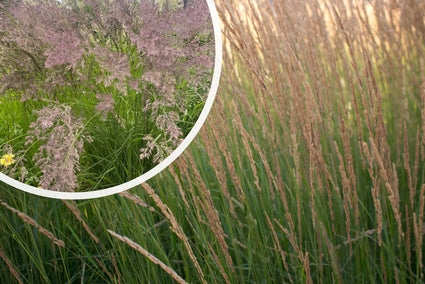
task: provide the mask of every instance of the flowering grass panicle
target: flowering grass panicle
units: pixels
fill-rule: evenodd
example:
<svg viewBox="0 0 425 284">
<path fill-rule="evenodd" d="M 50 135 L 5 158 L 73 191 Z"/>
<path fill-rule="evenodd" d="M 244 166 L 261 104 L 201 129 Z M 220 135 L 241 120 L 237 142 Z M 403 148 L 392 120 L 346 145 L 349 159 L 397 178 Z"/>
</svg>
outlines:
<svg viewBox="0 0 425 284">
<path fill-rule="evenodd" d="M 95 107 L 96 111 L 102 116 L 103 120 L 106 120 L 107 114 L 113 112 L 114 108 L 114 102 L 113 98 L 111 94 L 97 94 L 96 97 L 98 101 L 97 105 Z"/>
<path fill-rule="evenodd" d="M 139 156 L 141 160 L 146 159 L 152 158 L 154 163 L 156 163 L 160 162 L 164 159 L 169 155 L 170 155 L 173 150 L 174 149 L 169 146 L 173 142 L 170 140 L 165 139 L 161 139 L 160 140 L 161 136 L 157 137 L 156 139 L 150 135 L 148 135 L 142 139 L 146 142 L 146 146 L 140 149 L 140 156 Z"/>
<path fill-rule="evenodd" d="M 36 111 L 38 116 L 37 120 L 31 124 L 31 129 L 27 138 L 27 145 L 39 141 L 39 152 L 35 154 L 33 158 L 35 165 L 39 167 L 42 173 L 39 184 L 42 188 L 57 191 L 73 191 L 78 187 L 77 176 L 76 174 L 79 169 L 79 158 L 84 146 L 84 142 L 91 142 L 91 138 L 84 133 L 84 127 L 81 118 L 77 118 L 71 114 L 71 108 L 65 104 L 60 105 L 55 105 L 51 107 L 45 107 L 38 111 Z"/>
</svg>

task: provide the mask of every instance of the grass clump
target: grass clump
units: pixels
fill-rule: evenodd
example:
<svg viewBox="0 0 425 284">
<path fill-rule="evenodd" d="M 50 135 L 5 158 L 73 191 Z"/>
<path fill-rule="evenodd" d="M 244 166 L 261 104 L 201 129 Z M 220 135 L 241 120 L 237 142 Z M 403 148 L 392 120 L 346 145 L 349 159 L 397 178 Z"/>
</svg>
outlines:
<svg viewBox="0 0 425 284">
<path fill-rule="evenodd" d="M 346 1 L 330 4 L 323 1 L 242 1 L 222 0 L 217 3 L 225 37 L 224 72 L 217 100 L 205 126 L 191 147 L 168 169 L 142 186 L 121 195 L 76 203 L 81 215 L 99 239 L 100 247 L 61 201 L 43 199 L 5 189 L 0 196 L 8 204 L 37 220 L 65 242 L 65 247 L 52 247 L 49 239 L 32 230 L 24 221 L 5 208 L 3 222 L 7 228 L 2 234 L 3 254 L 10 260 L 2 262 L 5 281 L 11 279 L 16 271 L 22 279 L 53 279 L 52 275 L 66 281 L 83 278 L 82 267 L 86 267 L 84 276 L 111 282 L 144 282 L 162 283 L 172 281 L 174 272 L 186 282 L 249 283 L 278 282 L 301 283 L 355 282 L 368 283 L 420 283 L 424 281 L 423 231 L 425 200 L 424 172 L 425 78 L 423 5 L 421 1 L 410 1 L 411 5 L 398 4 L 394 1 Z M 56 269 L 41 264 L 59 258 Z M 89 260 L 96 255 L 105 268 Z M 27 267 L 33 267 L 31 275 Z"/>
<path fill-rule="evenodd" d="M 157 5 L 147 1 L 97 1 L 37 1 L 31 3 L 8 0 L 1 4 L 0 49 L 0 90 L 1 116 L 5 121 L 1 128 L 0 155 L 16 155 L 12 163 L 2 163 L 2 172 L 25 183 L 56 191 L 81 191 L 96 190 L 120 184 L 140 176 L 162 161 L 178 146 L 194 125 L 204 105 L 210 84 L 213 45 L 211 24 L 207 4 L 198 2 L 188 7 L 169 6 L 164 3 Z M 192 18 L 194 23 L 187 23 Z"/>
</svg>

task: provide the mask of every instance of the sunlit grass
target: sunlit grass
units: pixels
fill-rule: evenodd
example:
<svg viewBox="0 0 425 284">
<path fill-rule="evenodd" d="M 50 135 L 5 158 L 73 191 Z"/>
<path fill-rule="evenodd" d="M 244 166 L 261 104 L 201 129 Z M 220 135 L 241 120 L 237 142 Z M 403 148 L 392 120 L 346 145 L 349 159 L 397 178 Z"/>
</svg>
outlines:
<svg viewBox="0 0 425 284">
<path fill-rule="evenodd" d="M 339 3 L 334 9 L 315 1 L 302 4 L 298 1 L 265 1 L 261 9 L 247 4 L 243 14 L 236 9 L 242 2 L 225 0 L 217 3 L 223 19 L 223 28 L 230 50 L 224 54 L 224 71 L 214 108 L 200 133 L 188 150 L 166 170 L 145 184 L 120 195 L 94 200 L 76 202 L 81 216 L 98 239 L 98 244 L 74 213 L 61 201 L 35 197 L 4 186 L 0 198 L 8 204 L 33 218 L 65 243 L 65 248 L 53 245 L 51 240 L 39 233 L 18 214 L 1 205 L 1 221 L 6 229 L 0 232 L 1 248 L 19 273 L 18 277 L 29 282 L 52 281 L 76 281 L 120 283 L 133 282 L 167 283 L 173 281 L 169 267 L 188 283 L 393 283 L 423 283 L 423 236 L 425 197 L 423 155 L 424 135 L 424 40 L 418 29 L 400 27 L 421 27 L 411 19 L 405 19 L 393 28 L 386 15 L 392 12 L 389 5 L 376 4 L 380 25 L 379 42 L 375 43 L 356 11 L 362 11 L 362 2 L 353 2 L 353 7 Z M 9 267 L 0 260 L 0 280 L 6 282 L 14 278 Z M 326 34 L 323 13 L 329 15 L 335 26 L 334 34 Z M 160 266 L 134 248 L 136 243 L 168 267 Z M 403 45 L 390 39 L 401 29 Z M 414 13 L 409 7 L 399 7 L 406 13 Z M 264 58 L 257 57 L 257 50 L 264 50 Z M 344 15 L 348 9 L 355 18 Z M 227 12 L 232 18 L 224 20 Z"/>
</svg>

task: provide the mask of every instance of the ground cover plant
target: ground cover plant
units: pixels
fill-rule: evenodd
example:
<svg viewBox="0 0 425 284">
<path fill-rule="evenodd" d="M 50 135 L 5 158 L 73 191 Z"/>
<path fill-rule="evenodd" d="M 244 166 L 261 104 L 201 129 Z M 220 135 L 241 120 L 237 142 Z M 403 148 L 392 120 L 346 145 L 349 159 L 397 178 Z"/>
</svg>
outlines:
<svg viewBox="0 0 425 284">
<path fill-rule="evenodd" d="M 217 4 L 225 38 L 224 70 L 217 99 L 207 122 L 191 147 L 164 172 L 140 186 L 122 194 L 101 199 L 72 202 L 40 198 L 3 186 L 0 192 L 0 272 L 0 281 L 32 282 L 185 283 L 424 283 L 424 232 L 425 182 L 423 165 L 425 124 L 424 1 L 318 1 L 279 0 L 265 1 L 219 0 Z"/>
<path fill-rule="evenodd" d="M 211 81 L 214 44 L 211 19 L 206 1 L 194 1 L 185 7 L 166 2 L 154 4 L 149 1 L 100 1 L 96 0 L 66 1 L 45 0 L 29 1 L 8 0 L 0 4 L 0 96 L 2 122 L 0 140 L 1 171 L 28 184 L 55 191 L 79 191 L 100 189 L 123 183 L 142 175 L 165 158 L 178 146 L 197 120 L 207 95 Z"/>
</svg>

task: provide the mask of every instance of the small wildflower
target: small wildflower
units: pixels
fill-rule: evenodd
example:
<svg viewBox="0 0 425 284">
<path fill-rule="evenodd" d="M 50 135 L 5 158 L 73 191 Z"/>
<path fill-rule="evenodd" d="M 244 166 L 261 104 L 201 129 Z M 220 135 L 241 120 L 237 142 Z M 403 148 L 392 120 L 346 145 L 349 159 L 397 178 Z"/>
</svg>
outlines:
<svg viewBox="0 0 425 284">
<path fill-rule="evenodd" d="M 0 160 L 0 165 L 2 165 L 6 167 L 7 167 L 13 164 L 14 162 L 15 164 L 15 160 L 13 158 L 16 156 L 13 154 L 5 154 L 5 156 L 4 154 Z"/>
</svg>

